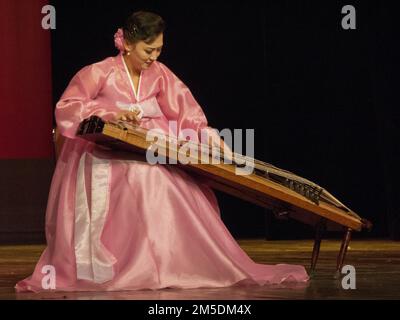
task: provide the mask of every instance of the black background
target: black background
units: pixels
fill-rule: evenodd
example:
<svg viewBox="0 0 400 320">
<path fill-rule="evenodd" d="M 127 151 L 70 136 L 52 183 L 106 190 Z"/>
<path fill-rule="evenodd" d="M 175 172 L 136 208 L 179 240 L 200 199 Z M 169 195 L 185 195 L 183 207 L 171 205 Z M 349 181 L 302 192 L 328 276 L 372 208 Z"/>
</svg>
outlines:
<svg viewBox="0 0 400 320">
<path fill-rule="evenodd" d="M 138 10 L 154 11 L 166 19 L 165 45 L 160 60 L 172 69 L 188 86 L 208 117 L 209 125 L 218 128 L 255 128 L 255 157 L 299 174 L 323 186 L 360 215 L 374 223 L 372 233 L 355 235 L 400 238 L 400 214 L 396 201 L 400 195 L 397 184 L 400 177 L 396 162 L 400 160 L 398 134 L 400 113 L 397 107 L 399 51 L 396 45 L 399 37 L 395 23 L 400 13 L 393 4 L 387 1 L 252 1 L 92 1 L 69 1 L 53 0 L 57 15 L 57 29 L 52 31 L 53 73 L 53 99 L 55 104 L 73 75 L 82 67 L 118 53 L 114 47 L 113 34 L 131 12 Z M 223 219 L 235 237 L 263 236 L 265 232 L 265 210 L 229 196 L 218 193 Z M 298 238 L 312 235 L 311 230 L 294 222 L 281 223 L 274 221 L 272 238 Z M 341 28 L 342 6 L 352 4 L 356 10 L 356 30 L 345 30 Z"/>
</svg>

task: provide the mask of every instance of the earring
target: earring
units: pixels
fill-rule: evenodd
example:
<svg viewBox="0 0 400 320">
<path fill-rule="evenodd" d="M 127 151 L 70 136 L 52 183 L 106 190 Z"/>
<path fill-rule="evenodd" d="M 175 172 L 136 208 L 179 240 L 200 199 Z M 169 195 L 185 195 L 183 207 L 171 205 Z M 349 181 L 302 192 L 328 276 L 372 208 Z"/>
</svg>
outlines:
<svg viewBox="0 0 400 320">
<path fill-rule="evenodd" d="M 127 51 L 127 55 L 130 56 L 130 51 Z"/>
</svg>

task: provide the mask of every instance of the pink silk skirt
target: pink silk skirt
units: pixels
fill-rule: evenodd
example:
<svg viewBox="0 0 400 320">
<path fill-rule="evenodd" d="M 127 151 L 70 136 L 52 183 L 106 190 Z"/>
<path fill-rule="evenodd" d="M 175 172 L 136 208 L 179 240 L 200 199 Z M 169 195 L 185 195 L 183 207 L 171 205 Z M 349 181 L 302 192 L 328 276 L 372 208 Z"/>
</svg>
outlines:
<svg viewBox="0 0 400 320">
<path fill-rule="evenodd" d="M 59 291 L 106 291 L 175 288 L 200 288 L 223 287 L 242 284 L 259 285 L 280 284 L 284 282 L 306 283 L 309 278 L 304 266 L 283 264 L 273 265 L 257 264 L 241 249 L 222 221 L 215 196 L 209 188 L 174 166 L 152 165 L 135 159 L 115 158 L 97 150 L 91 142 L 67 140 L 53 176 L 46 215 L 46 229 L 47 247 L 41 256 L 31 276 L 17 283 L 16 288 L 17 292 L 30 291 L 48 291 L 49 287 L 43 284 L 48 265 L 54 269 L 53 286 L 49 289 Z"/>
</svg>

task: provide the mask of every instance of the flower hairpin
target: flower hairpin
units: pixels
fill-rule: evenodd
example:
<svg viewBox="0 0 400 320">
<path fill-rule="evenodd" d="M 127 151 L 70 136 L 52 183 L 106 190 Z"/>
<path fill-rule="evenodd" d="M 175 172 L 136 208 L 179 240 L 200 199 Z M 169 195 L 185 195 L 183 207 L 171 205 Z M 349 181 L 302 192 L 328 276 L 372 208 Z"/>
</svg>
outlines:
<svg viewBox="0 0 400 320">
<path fill-rule="evenodd" d="M 114 42 L 115 46 L 120 52 L 124 52 L 125 51 L 124 42 L 124 30 L 121 28 L 120 27 L 114 35 Z M 138 34 L 138 28 L 134 23 L 132 27 L 133 30 L 131 32 L 127 31 L 134 37 Z"/>
<path fill-rule="evenodd" d="M 121 52 L 125 51 L 124 42 L 124 33 L 122 29 L 120 27 L 114 35 L 114 43 L 116 48 Z"/>
</svg>

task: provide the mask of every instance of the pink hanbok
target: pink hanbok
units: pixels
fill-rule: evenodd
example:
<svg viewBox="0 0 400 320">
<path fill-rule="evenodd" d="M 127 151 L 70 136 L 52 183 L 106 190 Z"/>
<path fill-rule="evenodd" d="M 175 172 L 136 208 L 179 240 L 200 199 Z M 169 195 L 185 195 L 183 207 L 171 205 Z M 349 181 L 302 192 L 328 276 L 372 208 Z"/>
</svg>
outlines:
<svg viewBox="0 0 400 320">
<path fill-rule="evenodd" d="M 17 291 L 100 291 L 177 288 L 223 287 L 242 284 L 251 285 L 279 284 L 283 282 L 307 282 L 308 276 L 303 266 L 281 264 L 277 265 L 264 265 L 253 262 L 239 246 L 222 221 L 215 196 L 208 187 L 173 165 L 151 165 L 143 161 L 121 157 L 116 153 L 104 152 L 94 144 L 74 136 L 79 123 L 86 118 L 96 115 L 106 120 L 112 119 L 117 112 L 139 108 L 143 114 L 139 124 L 146 129 L 158 128 L 168 133 L 168 121 L 173 120 L 177 122 L 177 136 L 182 129 L 190 128 L 198 132 L 208 126 L 205 115 L 187 87 L 163 63 L 155 62 L 148 69 L 141 72 L 138 89 L 136 93 L 122 54 L 84 68 L 75 75 L 56 107 L 56 119 L 59 130 L 66 139 L 53 176 L 46 215 L 46 230 L 47 246 L 30 277 L 16 284 Z M 42 286 L 49 266 L 54 270 L 54 287 Z"/>
</svg>

